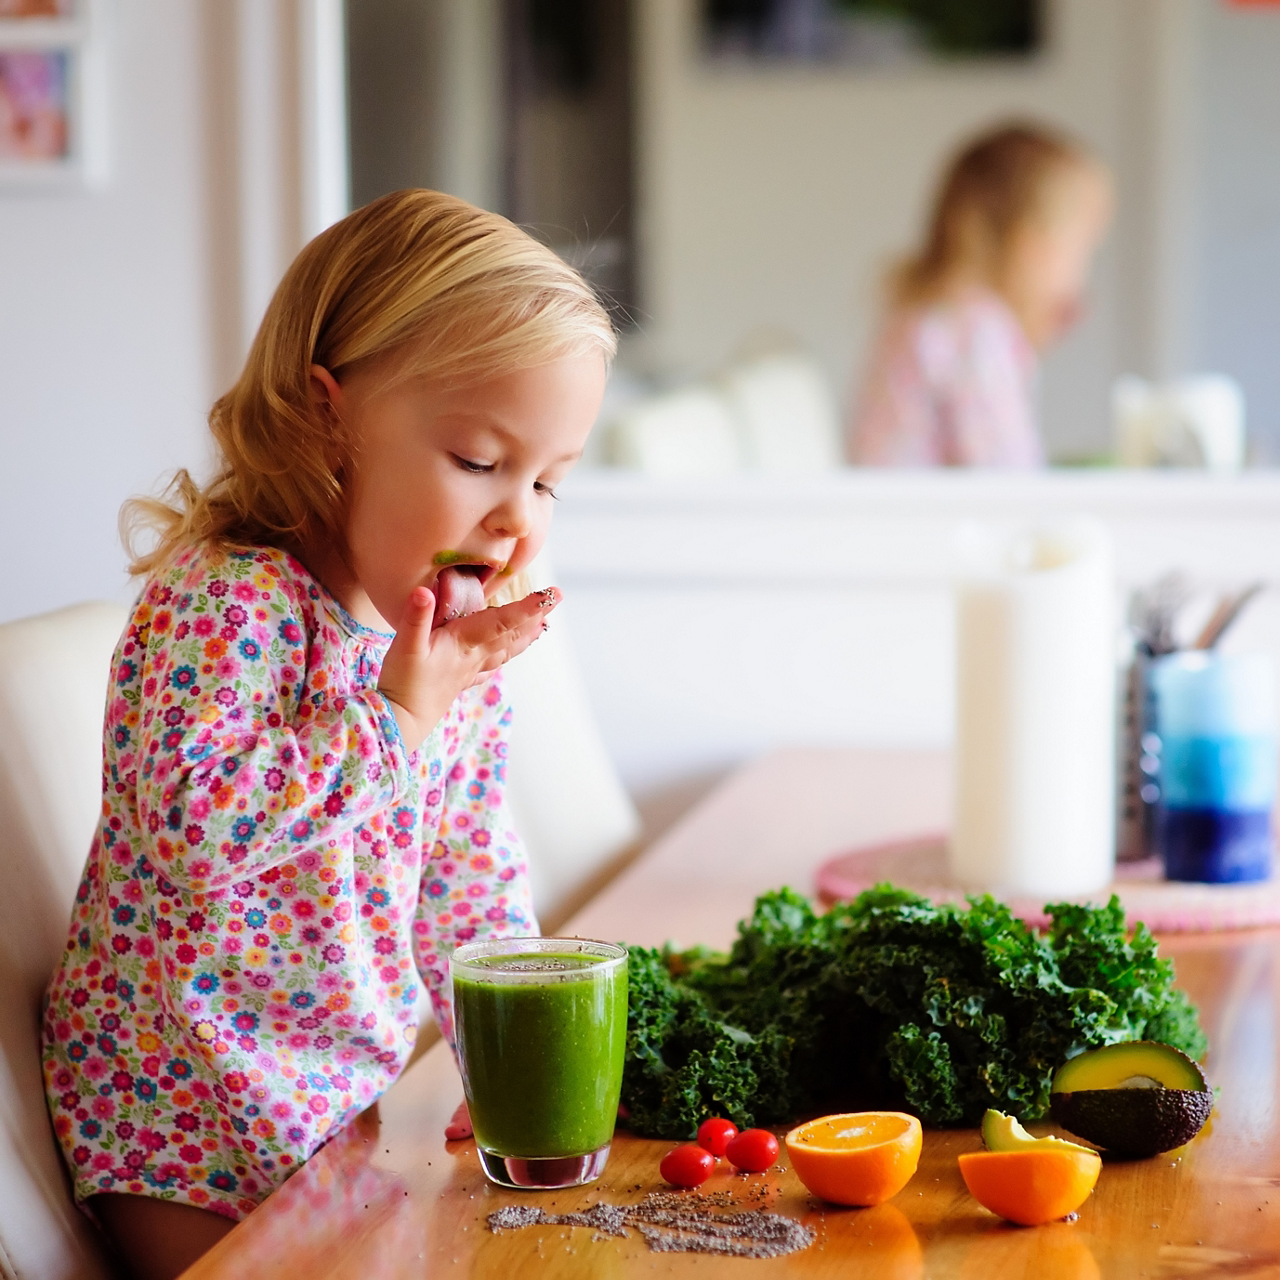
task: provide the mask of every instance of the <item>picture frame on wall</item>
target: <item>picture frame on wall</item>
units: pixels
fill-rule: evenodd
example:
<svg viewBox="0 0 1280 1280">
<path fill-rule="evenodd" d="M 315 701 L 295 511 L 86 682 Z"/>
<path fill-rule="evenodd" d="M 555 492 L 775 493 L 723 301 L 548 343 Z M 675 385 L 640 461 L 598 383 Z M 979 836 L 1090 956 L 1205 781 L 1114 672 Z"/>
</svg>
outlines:
<svg viewBox="0 0 1280 1280">
<path fill-rule="evenodd" d="M 783 63 L 817 63 L 865 68 L 899 68 L 982 59 L 1024 59 L 1036 56 L 1044 43 L 1044 0 L 701 0 L 701 52 L 712 62 Z"/>
<path fill-rule="evenodd" d="M 102 0 L 0 0 L 0 190 L 77 188 L 101 181 L 106 175 L 105 116 L 101 38 Z"/>
</svg>

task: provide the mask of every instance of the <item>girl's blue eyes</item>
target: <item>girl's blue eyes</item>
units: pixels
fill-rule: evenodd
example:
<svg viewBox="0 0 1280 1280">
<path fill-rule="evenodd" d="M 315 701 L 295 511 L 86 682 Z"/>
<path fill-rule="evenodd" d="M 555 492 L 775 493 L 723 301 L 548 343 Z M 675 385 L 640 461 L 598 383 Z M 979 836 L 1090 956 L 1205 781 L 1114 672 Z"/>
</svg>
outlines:
<svg viewBox="0 0 1280 1280">
<path fill-rule="evenodd" d="M 466 472 L 474 474 L 488 474 L 496 470 L 496 464 L 479 462 L 467 459 L 459 455 L 452 455 L 457 465 Z M 536 481 L 533 485 L 535 492 L 556 498 L 557 496 L 551 487 L 540 481 Z"/>
</svg>

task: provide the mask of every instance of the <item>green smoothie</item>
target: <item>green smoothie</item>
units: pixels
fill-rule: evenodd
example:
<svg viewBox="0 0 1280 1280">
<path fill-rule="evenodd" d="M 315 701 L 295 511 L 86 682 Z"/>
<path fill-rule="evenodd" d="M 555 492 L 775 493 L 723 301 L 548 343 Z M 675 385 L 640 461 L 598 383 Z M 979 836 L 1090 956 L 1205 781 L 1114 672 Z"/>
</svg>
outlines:
<svg viewBox="0 0 1280 1280">
<path fill-rule="evenodd" d="M 515 950 L 508 954 L 486 955 L 453 966 L 454 1013 L 458 1054 L 477 1144 L 490 1153 L 527 1159 L 565 1157 L 595 1151 L 611 1142 L 620 1094 L 627 1020 L 627 969 L 624 961 L 579 951 Z"/>
</svg>

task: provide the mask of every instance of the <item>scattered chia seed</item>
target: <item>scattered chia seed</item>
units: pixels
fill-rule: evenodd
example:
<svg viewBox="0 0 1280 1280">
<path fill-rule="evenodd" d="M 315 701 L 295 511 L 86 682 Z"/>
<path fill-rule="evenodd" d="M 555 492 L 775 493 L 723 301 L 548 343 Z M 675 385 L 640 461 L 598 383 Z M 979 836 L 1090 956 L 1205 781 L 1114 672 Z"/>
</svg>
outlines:
<svg viewBox="0 0 1280 1280">
<path fill-rule="evenodd" d="M 694 1194 L 651 1192 L 638 1205 L 624 1206 L 598 1202 L 582 1213 L 552 1214 L 533 1206 L 507 1206 L 488 1215 L 488 1227 L 494 1233 L 541 1224 L 593 1228 L 593 1241 L 626 1236 L 628 1226 L 637 1230 L 653 1252 L 693 1252 L 752 1258 L 773 1258 L 808 1248 L 816 1237 L 813 1230 L 786 1216 L 757 1209 L 744 1212 L 718 1213 L 711 1211 L 738 1203 L 730 1193 Z"/>
</svg>

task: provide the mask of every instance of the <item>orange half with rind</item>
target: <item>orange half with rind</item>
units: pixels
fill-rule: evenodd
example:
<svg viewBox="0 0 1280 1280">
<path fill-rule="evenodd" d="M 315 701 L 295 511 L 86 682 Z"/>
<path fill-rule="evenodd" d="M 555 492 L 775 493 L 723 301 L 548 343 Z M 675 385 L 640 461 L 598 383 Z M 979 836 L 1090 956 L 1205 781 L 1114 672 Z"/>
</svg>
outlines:
<svg viewBox="0 0 1280 1280">
<path fill-rule="evenodd" d="M 822 1117 L 792 1129 L 784 1141 L 795 1173 L 811 1193 L 833 1203 L 852 1206 L 871 1206 L 887 1201 L 903 1189 L 917 1169 L 922 1145 L 922 1131 L 919 1119 L 906 1113 L 877 1111 L 840 1114 Z"/>
<path fill-rule="evenodd" d="M 1040 1225 L 1060 1219 L 1077 1210 L 1092 1192 L 1101 1170 L 1101 1158 L 1096 1152 L 1070 1148 L 1066 1143 L 1061 1151 L 1043 1149 L 999 1152 L 984 1151 L 959 1155 L 959 1166 L 962 1177 L 971 1194 L 987 1209 L 1012 1222 L 1028 1226 Z"/>
</svg>

